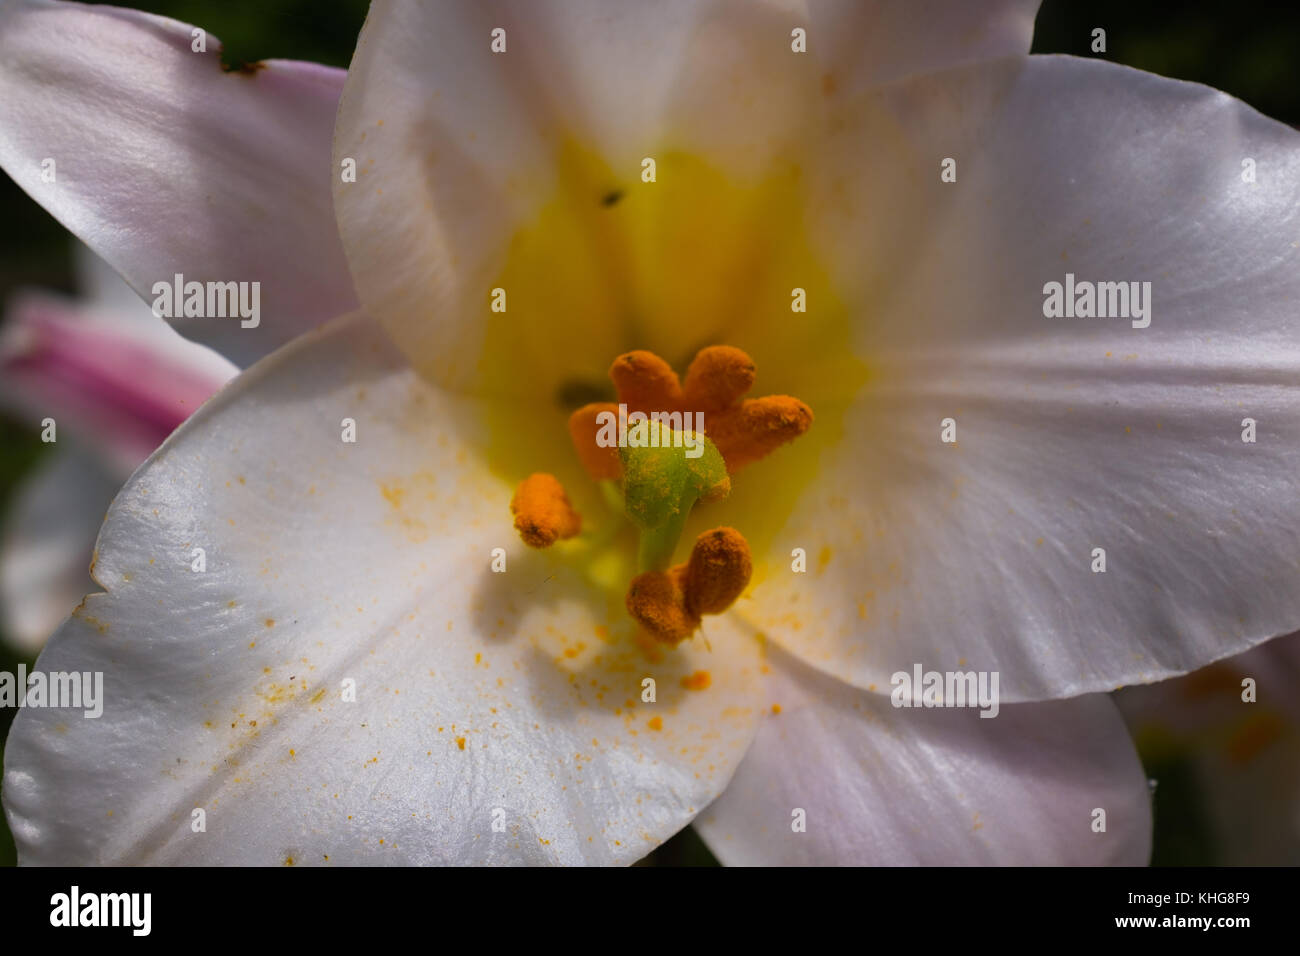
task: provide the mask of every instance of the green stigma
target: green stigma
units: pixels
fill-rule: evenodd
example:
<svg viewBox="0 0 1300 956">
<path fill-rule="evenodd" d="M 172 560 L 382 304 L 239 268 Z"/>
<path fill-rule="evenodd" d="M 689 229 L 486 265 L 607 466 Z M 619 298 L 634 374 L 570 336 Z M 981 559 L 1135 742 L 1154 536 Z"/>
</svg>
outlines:
<svg viewBox="0 0 1300 956">
<path fill-rule="evenodd" d="M 723 458 L 714 445 L 705 435 L 690 430 L 679 431 L 654 420 L 638 422 L 628 430 L 627 444 L 618 449 L 623 471 L 622 479 L 625 514 L 641 531 L 638 561 L 640 571 L 663 571 L 668 568 L 691 509 L 697 500 L 714 500 L 726 497 L 730 490 L 730 481 Z"/>
</svg>

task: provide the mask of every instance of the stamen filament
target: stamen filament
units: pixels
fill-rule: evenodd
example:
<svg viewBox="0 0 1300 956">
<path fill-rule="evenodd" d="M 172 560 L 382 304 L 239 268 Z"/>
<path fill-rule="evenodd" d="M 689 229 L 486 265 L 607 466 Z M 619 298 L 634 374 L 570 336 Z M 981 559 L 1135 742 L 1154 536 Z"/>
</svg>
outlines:
<svg viewBox="0 0 1300 956">
<path fill-rule="evenodd" d="M 660 527 L 651 529 L 642 529 L 638 552 L 638 572 L 667 570 L 671 563 L 673 554 L 684 530 L 689 513 L 697 497 L 692 494 L 683 498 L 678 512 L 673 515 Z"/>
</svg>

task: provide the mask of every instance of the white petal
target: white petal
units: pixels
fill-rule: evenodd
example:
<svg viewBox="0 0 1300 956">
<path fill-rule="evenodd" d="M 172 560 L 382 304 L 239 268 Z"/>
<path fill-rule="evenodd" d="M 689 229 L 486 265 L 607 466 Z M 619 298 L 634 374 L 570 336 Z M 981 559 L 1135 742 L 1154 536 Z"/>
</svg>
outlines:
<svg viewBox="0 0 1300 956">
<path fill-rule="evenodd" d="M 3 614 L 2 631 L 24 652 L 34 654 L 94 586 L 88 572 L 96 535 L 120 482 L 92 456 L 65 441 L 16 491 L 3 524 L 5 529 L 0 545 L 0 610 Z"/>
<path fill-rule="evenodd" d="M 726 865 L 1145 865 L 1151 846 L 1151 818 L 1147 783 L 1118 712 L 1107 696 L 1095 695 L 1072 700 L 1003 706 L 992 719 L 981 717 L 978 710 L 894 708 L 888 698 L 852 688 L 776 651 L 771 658 L 773 675 L 767 692 L 781 712 L 765 718 L 756 740 L 724 794 L 694 824 L 717 856 Z M 1105 831 L 1094 829 L 1094 821 L 1104 820 Z"/>
<path fill-rule="evenodd" d="M 151 310 L 113 268 L 85 244 L 79 241 L 74 243 L 74 265 L 76 277 L 76 286 L 82 299 L 88 307 L 98 312 L 108 313 L 139 326 L 154 328 L 162 327 L 171 328 L 157 321 Z"/>
<path fill-rule="evenodd" d="M 820 485 L 798 505 L 772 553 L 787 562 L 794 546 L 822 559 L 806 576 L 779 572 L 755 592 L 758 624 L 806 659 L 862 687 L 886 687 L 891 673 L 912 667 L 999 669 L 1008 701 L 1067 696 L 1182 673 L 1300 626 L 1300 590 L 1292 585 L 1300 559 L 1300 217 L 1300 135 L 1216 91 L 1098 62 L 1059 57 L 1031 57 L 921 78 L 864 100 L 821 152 L 819 236 L 847 299 L 858 312 L 855 346 L 868 379 L 843 418 L 840 447 L 822 458 Z M 1152 282 L 1153 313 L 1147 329 L 1125 318 L 1045 318 L 1044 284 L 1078 280 Z M 939 178 L 944 157 L 956 158 L 957 182 Z M 1246 418 L 1258 421 L 1258 442 L 1241 441 Z M 940 441 L 948 418 L 955 421 L 957 444 Z M 1256 163 L 1256 182 L 1242 182 L 1244 158 Z M 1094 573 L 1095 549 L 1105 549 L 1105 573 Z"/>
<path fill-rule="evenodd" d="M 248 371 L 188 421 L 136 475 L 117 498 L 101 533 L 95 577 L 108 593 L 93 596 L 49 643 L 38 664 L 41 669 L 105 672 L 104 716 L 85 720 L 67 711 L 23 709 L 6 746 L 4 799 L 21 858 L 27 862 L 278 863 L 631 862 L 677 830 L 721 791 L 752 736 L 757 720 L 757 647 L 720 621 L 709 632 L 714 651 L 688 650 L 653 661 L 631 642 L 621 595 L 590 587 L 583 566 L 549 553 L 525 552 L 510 524 L 510 485 L 481 462 L 482 407 L 436 390 L 414 374 L 372 322 L 349 319 L 308 335 Z M 686 690 L 681 678 L 704 667 L 713 675 L 708 690 Z M 495 546 L 508 552 L 506 573 L 489 570 Z M 657 703 L 641 703 L 644 678 L 657 680 Z M 344 418 L 356 421 L 356 443 L 342 441 Z M 206 812 L 206 833 L 190 828 L 194 809 Z M 195 547 L 205 549 L 206 571 L 192 571 Z M 355 682 L 355 703 L 342 695 Z"/>
<path fill-rule="evenodd" d="M 996 57 L 1029 52 L 1039 0 L 984 0 L 976 4 L 966 0 L 811 0 L 812 26 L 810 48 L 830 47 L 824 55 L 844 73 L 838 84 L 849 90 L 857 90 L 903 77 Z"/>
<path fill-rule="evenodd" d="M 0 7 L 0 168 L 124 276 L 141 296 L 154 303 L 153 285 L 183 273 L 186 281 L 261 282 L 260 325 L 245 329 L 238 318 L 179 318 L 176 327 L 242 365 L 324 320 L 356 305 L 332 213 L 330 144 L 344 71 L 305 63 L 272 60 L 250 75 L 222 71 L 218 39 L 206 35 L 206 53 L 194 52 L 191 27 L 165 18 L 111 7 L 19 0 Z M 43 181 L 46 160 L 53 160 L 54 182 Z"/>
</svg>

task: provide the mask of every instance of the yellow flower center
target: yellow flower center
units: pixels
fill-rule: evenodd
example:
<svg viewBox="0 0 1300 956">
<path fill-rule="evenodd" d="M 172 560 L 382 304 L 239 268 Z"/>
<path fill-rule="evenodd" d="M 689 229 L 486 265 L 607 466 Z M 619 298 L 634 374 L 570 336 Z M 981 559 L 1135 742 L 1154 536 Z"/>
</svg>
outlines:
<svg viewBox="0 0 1300 956">
<path fill-rule="evenodd" d="M 798 163 L 777 164 L 762 176 L 743 178 L 723 173 L 694 155 L 668 150 L 656 152 L 657 180 L 643 183 L 637 163 L 615 170 L 571 143 L 561 143 L 549 200 L 516 232 L 497 273 L 485 279 L 482 341 L 474 391 L 503 398 L 487 407 L 485 454 L 492 471 L 514 484 L 533 472 L 550 475 L 564 497 L 552 510 L 556 556 L 577 561 L 593 586 L 627 598 L 630 581 L 645 570 L 636 563 L 635 532 L 617 487 L 618 450 L 580 440 L 565 451 L 556 437 L 595 434 L 598 411 L 615 409 L 621 395 L 646 412 L 705 411 L 702 429 L 735 473 L 778 445 L 782 429 L 800 430 L 778 399 L 739 400 L 728 417 L 708 414 L 744 394 L 757 366 L 762 390 L 797 395 L 816 409 L 817 425 L 798 442 L 798 451 L 771 456 L 734 484 L 725 503 L 692 508 L 681 537 L 695 541 L 723 522 L 743 532 L 752 556 L 754 585 L 777 568 L 770 561 L 774 539 L 817 476 L 820 460 L 844 435 L 844 414 L 869 375 L 855 352 L 849 312 L 831 282 L 805 226 L 808 195 Z M 580 531 L 567 541 L 561 534 L 570 511 Z M 633 392 L 647 387 L 660 401 L 648 404 Z M 438 356 L 428 356 L 426 373 L 438 378 Z M 520 195 L 534 194 L 539 183 L 519 182 Z M 492 310 L 493 291 L 500 290 L 503 310 Z M 774 429 L 767 443 L 759 437 L 765 423 Z M 525 488 L 526 497 L 548 486 Z"/>
</svg>

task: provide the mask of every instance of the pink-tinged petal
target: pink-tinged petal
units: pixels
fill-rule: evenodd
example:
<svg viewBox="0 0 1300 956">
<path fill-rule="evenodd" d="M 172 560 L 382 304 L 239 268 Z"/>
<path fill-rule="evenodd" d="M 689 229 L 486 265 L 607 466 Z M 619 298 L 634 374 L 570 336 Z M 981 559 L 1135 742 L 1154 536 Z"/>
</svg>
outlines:
<svg viewBox="0 0 1300 956">
<path fill-rule="evenodd" d="M 0 5 L 0 168 L 109 263 L 151 304 L 154 284 L 182 274 L 187 281 L 260 281 L 260 324 L 244 328 L 240 318 L 177 318 L 175 328 L 243 365 L 328 318 L 353 308 L 355 300 L 334 222 L 330 191 L 332 126 L 345 72 L 308 63 L 268 61 L 249 73 L 222 70 L 218 39 L 206 36 L 206 52 L 193 52 L 192 26 L 126 9 L 36 0 L 11 0 Z M 53 182 L 42 180 L 45 160 L 54 160 Z"/>
<path fill-rule="evenodd" d="M 74 253 L 77 295 L 76 308 L 85 320 L 106 326 L 134 341 L 143 341 L 154 353 L 190 368 L 190 375 L 202 381 L 225 382 L 238 373 L 238 367 L 208 347 L 200 345 L 179 334 L 167 323 L 159 321 L 150 308 L 110 266 L 82 243 L 76 243 Z"/>
<path fill-rule="evenodd" d="M 120 477 L 106 470 L 99 457 L 66 441 L 18 487 L 5 515 L 0 550 L 0 627 L 21 652 L 34 655 L 86 594 L 96 589 L 89 573 L 95 539 L 110 502 L 120 486 Z"/>
<path fill-rule="evenodd" d="M 678 830 L 722 791 L 754 734 L 761 685 L 757 644 L 725 619 L 710 622 L 711 653 L 701 646 L 650 656 L 634 641 L 623 602 L 593 588 L 585 563 L 523 547 L 509 520 L 510 483 L 487 467 L 477 447 L 488 410 L 478 401 L 436 389 L 412 371 L 375 323 L 356 317 L 307 334 L 243 374 L 181 427 L 119 493 L 101 531 L 94 577 L 101 586 L 46 645 L 39 668 L 104 671 L 104 714 L 96 720 L 29 708 L 19 712 L 5 749 L 3 800 L 22 861 L 247 864 L 630 863 Z M 206 833 L 190 830 L 195 807 L 206 809 Z M 658 682 L 654 704 L 645 700 L 646 677 Z M 503 573 L 491 570 L 497 547 L 505 551 Z M 194 571 L 194 548 L 204 548 L 205 570 Z M 345 441 L 345 418 L 355 424 L 355 442 Z M 709 681 L 682 682 L 704 668 Z"/>
<path fill-rule="evenodd" d="M 50 296 L 30 294 L 16 300 L 9 310 L 0 341 L 0 402 L 38 430 L 46 418 L 54 419 L 56 440 L 60 427 L 100 449 L 123 479 L 235 372 L 233 366 L 194 343 L 185 342 L 170 332 L 164 333 L 175 341 L 161 345 L 159 334 L 144 332 L 116 319 L 95 319 L 93 313 Z"/>
<path fill-rule="evenodd" d="M 1300 855 L 1300 697 L 1300 634 L 1278 638 L 1183 677 L 1120 690 L 1114 697 L 1159 783 L 1165 765 L 1191 768 L 1185 783 L 1196 788 L 1206 829 L 1212 839 L 1216 861 L 1226 865 L 1293 865 Z"/>
<path fill-rule="evenodd" d="M 853 350 L 866 370 L 833 447 L 818 459 L 817 483 L 795 506 L 769 555 L 785 566 L 754 589 L 754 623 L 803 659 L 860 687 L 887 687 L 890 674 L 913 664 L 999 670 L 1006 700 L 1035 700 L 1099 691 L 1187 672 L 1300 626 L 1300 321 L 1300 135 L 1216 91 L 1101 62 L 1064 57 L 1027 57 L 919 77 L 860 98 L 817 149 L 809 216 L 835 285 L 854 314 Z M 1150 325 L 1137 313 L 1115 318 L 1046 317 L 1044 287 L 1069 275 L 1086 282 L 1150 282 Z M 808 323 L 790 323 L 799 334 L 815 338 L 831 310 L 810 310 Z M 810 556 L 807 576 L 786 571 L 795 546 Z M 956 182 L 940 178 L 947 157 L 955 158 Z"/>
<path fill-rule="evenodd" d="M 776 650 L 770 658 L 772 674 L 768 689 L 772 711 L 724 794 L 694 824 L 719 859 L 727 865 L 1144 865 L 1149 859 L 1152 829 L 1148 784 L 1115 704 L 1100 694 L 1070 700 L 1001 706 L 993 718 L 967 708 L 894 708 L 889 697 L 855 689 Z"/>
</svg>

